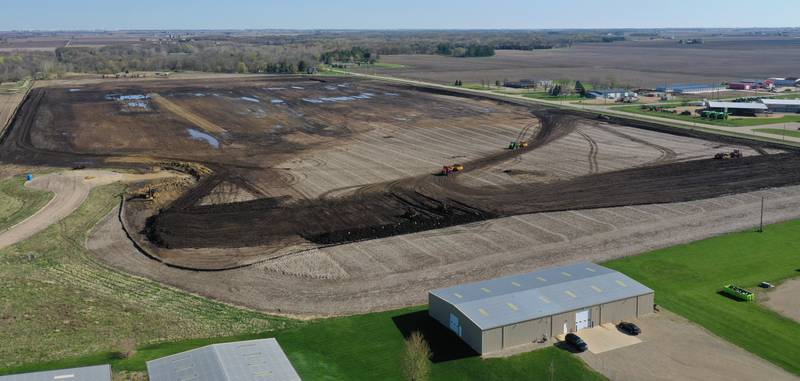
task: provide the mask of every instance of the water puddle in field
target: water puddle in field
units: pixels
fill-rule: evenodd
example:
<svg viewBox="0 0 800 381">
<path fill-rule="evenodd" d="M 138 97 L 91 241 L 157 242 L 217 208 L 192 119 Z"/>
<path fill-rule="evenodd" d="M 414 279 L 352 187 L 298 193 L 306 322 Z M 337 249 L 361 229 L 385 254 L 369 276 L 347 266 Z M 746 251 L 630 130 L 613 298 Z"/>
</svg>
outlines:
<svg viewBox="0 0 800 381">
<path fill-rule="evenodd" d="M 398 96 L 400 95 L 396 93 L 386 92 L 385 91 L 384 95 L 389 96 Z"/>
<path fill-rule="evenodd" d="M 78 88 L 70 88 L 72 89 L 67 90 L 72 93 L 76 92 L 80 92 L 82 90 Z"/>
<path fill-rule="evenodd" d="M 109 94 L 105 96 L 105 100 L 113 100 L 125 102 L 128 101 L 140 101 L 145 100 L 150 98 L 149 96 L 141 94 L 132 94 L 128 95 L 118 94 Z"/>
<path fill-rule="evenodd" d="M 292 89 L 302 90 L 305 88 L 298 86 L 291 86 Z"/>
<path fill-rule="evenodd" d="M 324 88 L 328 90 L 336 90 L 339 89 L 335 86 L 330 85 L 326 85 Z"/>
<path fill-rule="evenodd" d="M 150 109 L 149 108 L 149 106 L 147 102 L 143 101 L 130 101 L 132 102 L 127 102 L 127 106 L 130 108 L 136 108 L 146 110 Z"/>
<path fill-rule="evenodd" d="M 218 149 L 220 145 L 219 140 L 213 136 L 209 134 L 192 128 L 188 128 L 187 130 L 190 135 L 192 139 L 206 141 L 210 145 L 216 149 Z"/>
<path fill-rule="evenodd" d="M 283 100 L 279 99 L 272 99 L 271 102 L 273 104 L 283 104 L 284 102 Z"/>
<path fill-rule="evenodd" d="M 286 88 L 284 87 L 267 87 L 269 88 L 265 88 L 265 90 L 275 91 L 280 90 L 286 90 Z"/>
<path fill-rule="evenodd" d="M 207 95 L 203 93 L 195 93 L 194 96 L 197 97 L 204 97 Z"/>
<path fill-rule="evenodd" d="M 330 103 L 351 101 L 358 100 L 367 100 L 372 98 L 376 95 L 372 93 L 362 93 L 358 95 L 348 96 L 329 97 L 311 98 L 303 98 L 302 100 L 306 102 L 315 104 Z"/>
<path fill-rule="evenodd" d="M 250 102 L 256 103 L 260 103 L 260 100 L 256 98 L 252 97 L 249 97 L 243 96 L 239 98 L 241 99 Z"/>
</svg>

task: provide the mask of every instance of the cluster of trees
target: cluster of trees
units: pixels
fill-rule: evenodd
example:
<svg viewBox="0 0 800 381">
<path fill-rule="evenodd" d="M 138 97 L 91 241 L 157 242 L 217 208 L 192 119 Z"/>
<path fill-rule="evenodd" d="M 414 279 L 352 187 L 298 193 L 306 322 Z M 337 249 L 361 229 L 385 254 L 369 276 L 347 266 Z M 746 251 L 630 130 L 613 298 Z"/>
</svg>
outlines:
<svg viewBox="0 0 800 381">
<path fill-rule="evenodd" d="M 63 65 L 59 65 L 56 61 L 52 53 L 46 52 L 28 52 L 26 53 L 20 53 L 0 54 L 0 82 L 6 82 L 17 81 L 26 78 L 42 77 L 44 73 L 49 73 L 50 76 L 57 76 L 64 73 L 66 69 Z"/>
<path fill-rule="evenodd" d="M 192 42 L 148 43 L 132 45 L 115 45 L 98 48 L 60 48 L 55 51 L 56 58 L 59 63 L 72 67 L 75 71 L 108 74 L 124 71 L 191 71 L 239 73 L 292 73 L 303 71 L 316 61 L 319 50 L 277 46 L 258 46 L 230 43 L 216 43 L 205 41 Z"/>
<path fill-rule="evenodd" d="M 495 55 L 495 50 L 493 46 L 477 44 L 471 44 L 464 46 L 454 44 L 447 42 L 437 44 L 436 54 L 457 57 L 486 57 Z"/>
<path fill-rule="evenodd" d="M 329 65 L 338 62 L 343 62 L 359 64 L 365 63 L 372 64 L 378 61 L 379 56 L 373 53 L 371 49 L 358 46 L 355 46 L 348 49 L 336 49 L 322 53 L 320 57 L 320 61 Z"/>
<path fill-rule="evenodd" d="M 209 32 L 190 33 L 189 37 L 175 38 L 169 36 L 155 40 L 143 37 L 136 41 L 101 47 L 64 47 L 52 52 L 27 52 L 0 53 L 0 81 L 11 81 L 29 77 L 56 77 L 65 72 L 78 72 L 110 74 L 126 71 L 193 71 L 239 73 L 289 73 L 304 72 L 320 63 L 376 63 L 383 54 L 438 54 L 459 57 L 478 57 L 494 55 L 496 49 L 543 49 L 568 46 L 577 42 L 607 42 L 626 38 L 623 34 L 600 31 L 326 31 L 279 33 L 267 31 L 256 33 L 251 31 L 237 32 Z M 12 39 L 18 36 L 6 33 L 1 38 Z"/>
</svg>

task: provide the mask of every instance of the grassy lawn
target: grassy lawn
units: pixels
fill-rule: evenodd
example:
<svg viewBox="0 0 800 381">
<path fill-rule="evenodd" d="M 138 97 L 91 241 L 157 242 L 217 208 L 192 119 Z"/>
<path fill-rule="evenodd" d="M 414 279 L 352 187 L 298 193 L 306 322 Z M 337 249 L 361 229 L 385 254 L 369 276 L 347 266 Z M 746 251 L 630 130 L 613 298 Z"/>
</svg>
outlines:
<svg viewBox="0 0 800 381">
<path fill-rule="evenodd" d="M 389 63 L 377 62 L 373 64 L 363 64 L 358 68 L 365 68 L 367 69 L 371 68 L 392 69 L 398 69 L 407 68 L 408 66 L 401 64 L 395 64 Z"/>
<path fill-rule="evenodd" d="M 523 97 L 535 99 L 556 100 L 572 101 L 586 99 L 579 95 L 557 96 L 552 96 L 545 92 L 530 92 L 521 94 Z"/>
<path fill-rule="evenodd" d="M 610 262 L 604 265 L 620 271 L 654 289 L 657 303 L 699 324 L 715 334 L 795 374 L 800 375 L 800 323 L 753 302 L 739 302 L 718 294 L 722 286 L 730 282 L 752 290 L 762 281 L 777 283 L 788 278 L 800 276 L 800 219 L 789 222 L 767 226 L 764 233 L 750 232 L 735 233 Z"/>
<path fill-rule="evenodd" d="M 753 131 L 766 133 L 773 134 L 781 136 L 787 136 L 791 137 L 800 138 L 800 131 L 792 129 L 782 130 L 784 129 L 770 128 L 761 128 L 755 129 Z"/>
<path fill-rule="evenodd" d="M 0 233 L 32 215 L 47 204 L 54 195 L 50 192 L 31 189 L 24 187 L 25 179 L 21 177 L 15 177 L 0 181 Z"/>
<path fill-rule="evenodd" d="M 99 353 L 82 357 L 9 369 L 0 370 L 0 374 L 10 371 L 20 372 L 110 363 L 115 371 L 142 371 L 146 369 L 146 361 L 213 343 L 275 336 L 299 373 L 304 380 L 403 380 L 401 372 L 401 354 L 403 350 L 403 335 L 394 323 L 393 318 L 426 311 L 419 307 L 393 311 L 314 321 L 307 324 L 270 333 L 213 339 L 203 339 L 164 343 L 140 347 L 135 356 L 122 360 L 114 353 Z M 432 380 L 486 380 L 549 379 L 551 363 L 555 380 L 606 380 L 603 376 L 592 371 L 578 358 L 562 350 L 553 347 L 507 358 L 483 360 L 474 356 L 432 364 Z"/>
<path fill-rule="evenodd" d="M 758 118 L 760 117 L 721 120 L 714 120 L 702 118 L 694 115 L 687 116 L 676 114 L 667 113 L 655 111 L 648 111 L 641 109 L 641 106 L 625 106 L 621 107 L 614 107 L 613 109 L 630 113 L 676 120 L 681 120 L 695 123 L 731 127 L 742 127 L 785 123 L 796 122 L 800 122 L 800 115 L 788 115 L 778 118 Z"/>
<path fill-rule="evenodd" d="M 122 341 L 131 340 L 139 345 L 192 338 L 226 336 L 243 333 L 254 333 L 292 326 L 299 323 L 221 304 L 143 279 L 116 272 L 97 263 L 86 251 L 84 244 L 88 231 L 118 204 L 118 195 L 124 188 L 120 184 L 96 188 L 83 206 L 67 218 L 23 242 L 0 251 L 0 362 L 1 368 L 97 353 L 119 351 Z"/>
</svg>

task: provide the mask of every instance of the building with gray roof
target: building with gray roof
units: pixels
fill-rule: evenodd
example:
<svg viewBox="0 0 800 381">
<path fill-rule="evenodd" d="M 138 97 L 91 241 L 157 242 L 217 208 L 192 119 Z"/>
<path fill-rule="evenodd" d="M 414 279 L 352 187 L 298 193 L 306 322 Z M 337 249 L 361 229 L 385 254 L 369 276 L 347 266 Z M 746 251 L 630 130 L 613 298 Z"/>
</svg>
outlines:
<svg viewBox="0 0 800 381">
<path fill-rule="evenodd" d="M 450 329 L 478 353 L 484 354 L 498 351 L 598 325 L 632 319 L 653 312 L 654 291 L 622 273 L 591 263 L 583 262 L 570 265 L 434 290 L 429 292 L 429 315 Z"/>
<path fill-rule="evenodd" d="M 759 102 L 737 102 L 715 101 L 706 101 L 706 109 L 712 111 L 724 112 L 732 115 L 745 116 L 754 116 L 758 113 L 762 113 L 768 111 L 768 107 L 764 104 Z"/>
<path fill-rule="evenodd" d="M 760 100 L 769 110 L 773 112 L 784 113 L 800 113 L 800 99 L 773 99 L 765 98 Z"/>
<path fill-rule="evenodd" d="M 150 381 L 177 381 L 181 380 L 202 381 L 301 381 L 299 376 L 275 339 L 265 339 L 218 344 L 211 345 L 146 362 Z"/>
<path fill-rule="evenodd" d="M 89 367 L 75 368 L 52 371 L 47 371 L 4 376 L 0 376 L 0 381 L 111 381 L 112 377 L 110 365 L 99 365 Z"/>
</svg>

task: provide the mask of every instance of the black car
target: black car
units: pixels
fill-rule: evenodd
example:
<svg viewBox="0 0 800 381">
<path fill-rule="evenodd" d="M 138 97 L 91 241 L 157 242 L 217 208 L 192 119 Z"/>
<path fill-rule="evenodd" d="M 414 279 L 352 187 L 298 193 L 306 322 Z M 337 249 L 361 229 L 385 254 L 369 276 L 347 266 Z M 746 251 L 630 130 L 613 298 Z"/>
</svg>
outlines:
<svg viewBox="0 0 800 381">
<path fill-rule="evenodd" d="M 580 337 L 573 333 L 568 333 L 565 338 L 565 341 L 574 347 L 577 351 L 582 352 L 586 351 L 588 348 L 588 346 Z"/>
<path fill-rule="evenodd" d="M 622 322 L 618 324 L 618 326 L 619 330 L 627 334 L 635 336 L 640 334 L 641 332 L 640 328 L 636 325 L 634 323 L 626 322 Z"/>
</svg>

